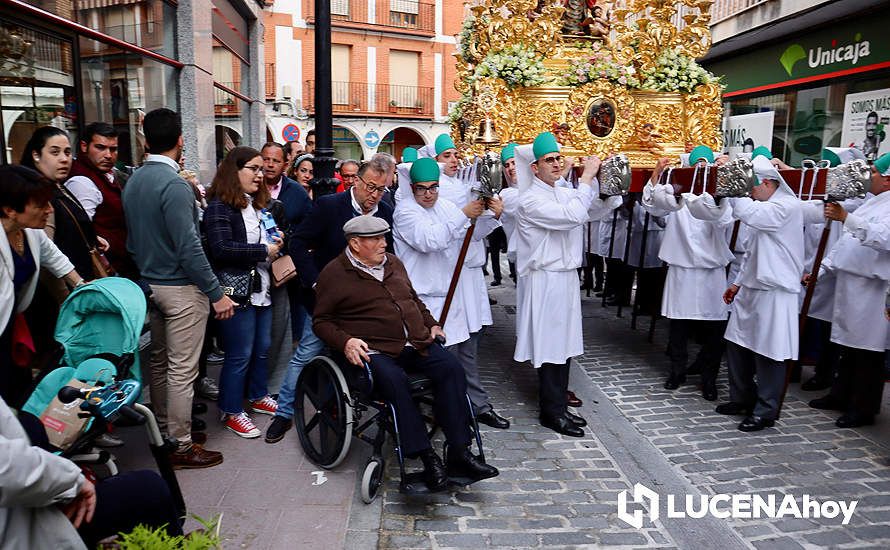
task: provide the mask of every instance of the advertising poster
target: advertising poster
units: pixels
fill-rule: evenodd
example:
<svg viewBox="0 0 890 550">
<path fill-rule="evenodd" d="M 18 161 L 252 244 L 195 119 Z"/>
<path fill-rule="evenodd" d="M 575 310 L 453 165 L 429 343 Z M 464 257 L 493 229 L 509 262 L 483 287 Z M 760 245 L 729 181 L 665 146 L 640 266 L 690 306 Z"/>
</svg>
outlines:
<svg viewBox="0 0 890 550">
<path fill-rule="evenodd" d="M 841 140 L 841 147 L 857 147 L 863 152 L 869 161 L 873 161 L 881 155 L 890 151 L 890 142 L 887 138 L 887 130 L 890 125 L 890 88 L 872 91 L 846 95 Z"/>
<path fill-rule="evenodd" d="M 724 119 L 724 151 L 733 159 L 740 153 L 750 153 L 755 148 L 762 145 L 770 149 L 772 148 L 773 128 L 775 112 L 771 111 L 765 112 L 731 116 Z"/>
</svg>

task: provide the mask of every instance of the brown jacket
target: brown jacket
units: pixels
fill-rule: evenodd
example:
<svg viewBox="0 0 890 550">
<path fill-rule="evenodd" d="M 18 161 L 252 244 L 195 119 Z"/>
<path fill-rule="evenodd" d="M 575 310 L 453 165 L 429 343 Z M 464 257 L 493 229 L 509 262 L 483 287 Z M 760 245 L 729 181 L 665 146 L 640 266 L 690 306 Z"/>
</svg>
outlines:
<svg viewBox="0 0 890 550">
<path fill-rule="evenodd" d="M 347 341 L 354 337 L 364 340 L 371 349 L 395 357 L 400 354 L 408 342 L 422 352 L 432 343 L 430 328 L 439 324 L 415 293 L 403 264 L 396 256 L 386 253 L 383 282 L 353 266 L 344 251 L 326 266 L 319 276 L 316 288 L 316 303 L 313 315 L 313 329 L 316 335 L 337 351 L 342 351 Z"/>
</svg>

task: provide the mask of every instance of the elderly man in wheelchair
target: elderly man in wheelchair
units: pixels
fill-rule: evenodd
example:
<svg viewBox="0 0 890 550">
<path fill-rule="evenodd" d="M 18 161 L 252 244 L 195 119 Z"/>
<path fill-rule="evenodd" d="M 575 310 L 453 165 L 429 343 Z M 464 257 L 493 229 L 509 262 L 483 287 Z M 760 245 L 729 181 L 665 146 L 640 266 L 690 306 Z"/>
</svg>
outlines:
<svg viewBox="0 0 890 550">
<path fill-rule="evenodd" d="M 317 282 L 313 327 L 316 334 L 334 350 L 342 350 L 348 362 L 360 369 L 367 365 L 373 378 L 374 389 L 393 409 L 403 457 L 420 458 L 424 466 L 423 479 L 430 491 L 443 491 L 451 479 L 459 478 L 472 482 L 497 476 L 500 472 L 470 451 L 472 411 L 467 398 L 464 371 L 459 361 L 443 349 L 444 332 L 415 293 L 403 264 L 395 255 L 386 253 L 385 234 L 390 231 L 386 221 L 372 216 L 358 216 L 348 221 L 343 228 L 348 245 L 344 252 L 325 267 Z M 433 410 L 436 422 L 442 429 L 446 439 L 445 464 L 433 450 L 423 417 L 413 399 L 408 373 L 420 371 L 430 379 L 433 386 Z"/>
</svg>

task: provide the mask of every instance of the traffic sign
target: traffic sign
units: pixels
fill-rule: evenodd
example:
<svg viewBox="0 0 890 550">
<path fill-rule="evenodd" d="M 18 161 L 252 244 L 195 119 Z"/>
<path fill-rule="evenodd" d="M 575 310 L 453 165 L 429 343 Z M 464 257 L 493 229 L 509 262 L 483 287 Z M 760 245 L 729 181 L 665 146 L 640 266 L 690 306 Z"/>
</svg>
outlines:
<svg viewBox="0 0 890 550">
<path fill-rule="evenodd" d="M 296 125 L 291 123 L 284 126 L 281 133 L 283 138 L 285 142 L 295 141 L 299 141 L 300 137 L 300 129 Z"/>
<path fill-rule="evenodd" d="M 377 146 L 380 142 L 380 138 L 378 133 L 374 130 L 370 130 L 364 135 L 364 140 L 367 146 L 373 148 Z"/>
</svg>

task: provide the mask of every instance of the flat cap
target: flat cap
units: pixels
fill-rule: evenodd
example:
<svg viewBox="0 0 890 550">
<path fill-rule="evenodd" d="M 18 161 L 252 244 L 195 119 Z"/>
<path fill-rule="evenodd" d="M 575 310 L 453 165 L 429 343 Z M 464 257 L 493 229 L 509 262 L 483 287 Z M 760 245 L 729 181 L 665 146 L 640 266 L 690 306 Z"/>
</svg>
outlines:
<svg viewBox="0 0 890 550">
<path fill-rule="evenodd" d="M 372 237 L 387 234 L 390 230 L 389 224 L 383 219 L 372 215 L 361 215 L 353 218 L 346 222 L 343 227 L 344 234 L 347 239 L 353 237 Z"/>
</svg>

